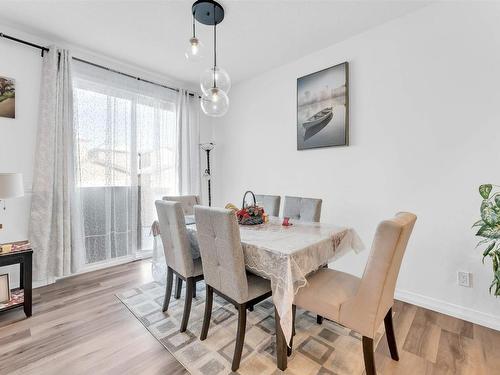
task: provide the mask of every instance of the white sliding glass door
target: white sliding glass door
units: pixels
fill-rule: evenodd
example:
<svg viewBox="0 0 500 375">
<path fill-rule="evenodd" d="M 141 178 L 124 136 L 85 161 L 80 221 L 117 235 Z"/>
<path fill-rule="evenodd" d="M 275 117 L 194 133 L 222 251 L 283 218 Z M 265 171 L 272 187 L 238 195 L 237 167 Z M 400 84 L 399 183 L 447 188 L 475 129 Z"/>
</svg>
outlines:
<svg viewBox="0 0 500 375">
<path fill-rule="evenodd" d="M 150 226 L 156 217 L 153 201 L 165 195 L 177 193 L 177 137 L 175 103 L 175 92 L 145 84 L 96 68 L 75 63 L 74 98 L 78 177 L 78 190 L 81 207 L 80 217 L 85 251 L 85 265 L 89 267 L 144 255 L 151 250 Z"/>
</svg>

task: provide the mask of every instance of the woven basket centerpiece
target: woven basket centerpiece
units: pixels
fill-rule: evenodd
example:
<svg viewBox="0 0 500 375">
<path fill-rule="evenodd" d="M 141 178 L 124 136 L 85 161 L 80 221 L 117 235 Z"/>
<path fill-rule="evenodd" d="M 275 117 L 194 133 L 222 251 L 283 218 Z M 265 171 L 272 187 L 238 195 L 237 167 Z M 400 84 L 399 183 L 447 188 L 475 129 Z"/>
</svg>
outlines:
<svg viewBox="0 0 500 375">
<path fill-rule="evenodd" d="M 243 197 L 242 209 L 236 212 L 237 217 L 240 225 L 256 225 L 264 223 L 264 209 L 256 205 L 256 199 L 254 193 L 250 191 L 246 191 Z M 253 204 L 246 204 L 246 198 L 249 193 L 253 200 Z"/>
</svg>

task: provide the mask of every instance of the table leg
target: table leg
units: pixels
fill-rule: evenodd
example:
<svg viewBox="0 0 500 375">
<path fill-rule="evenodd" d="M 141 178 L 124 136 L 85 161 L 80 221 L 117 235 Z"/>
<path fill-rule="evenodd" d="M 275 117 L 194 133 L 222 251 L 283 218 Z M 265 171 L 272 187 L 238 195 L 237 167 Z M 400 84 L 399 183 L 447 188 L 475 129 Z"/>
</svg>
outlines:
<svg viewBox="0 0 500 375">
<path fill-rule="evenodd" d="M 280 370 L 285 371 L 287 367 L 287 347 L 284 335 L 282 329 L 281 330 L 280 317 L 275 306 L 275 315 L 276 337 L 276 348 L 277 362 L 277 366 Z"/>
<path fill-rule="evenodd" d="M 24 262 L 20 262 L 19 264 L 20 268 L 20 289 L 24 289 Z"/>
<path fill-rule="evenodd" d="M 32 253 L 27 253 L 24 257 L 23 275 L 22 276 L 23 280 L 24 292 L 24 311 L 27 317 L 30 317 L 32 314 Z"/>
</svg>

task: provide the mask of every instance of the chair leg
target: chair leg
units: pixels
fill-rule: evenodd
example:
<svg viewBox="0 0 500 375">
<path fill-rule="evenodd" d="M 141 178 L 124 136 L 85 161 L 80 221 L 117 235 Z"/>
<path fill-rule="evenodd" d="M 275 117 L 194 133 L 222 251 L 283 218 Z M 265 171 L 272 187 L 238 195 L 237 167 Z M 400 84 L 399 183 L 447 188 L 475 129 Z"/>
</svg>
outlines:
<svg viewBox="0 0 500 375">
<path fill-rule="evenodd" d="M 238 306 L 238 322 L 237 335 L 235 349 L 232 364 L 232 371 L 237 371 L 240 365 L 245 335 L 246 327 L 246 304 L 242 304 Z"/>
<path fill-rule="evenodd" d="M 254 310 L 254 305 L 252 305 L 248 307 L 248 310 L 251 312 L 255 311 Z"/>
<path fill-rule="evenodd" d="M 287 348 L 287 356 L 290 357 L 292 353 L 293 345 L 293 339 L 296 333 L 295 330 L 295 325 L 296 309 L 296 305 L 292 305 L 292 336 L 290 340 L 290 344 Z"/>
<path fill-rule="evenodd" d="M 384 319 L 384 322 L 387 340 L 392 359 L 396 361 L 399 361 L 399 357 L 398 352 L 397 345 L 395 337 L 392 316 L 392 308 L 390 308 Z"/>
<path fill-rule="evenodd" d="M 184 308 L 184 309 L 180 331 L 181 332 L 185 332 L 186 330 L 189 319 L 191 308 L 193 296 L 193 290 L 195 282 L 194 283 L 194 278 L 188 278 L 186 281 L 186 292 Z"/>
<path fill-rule="evenodd" d="M 363 351 L 365 367 L 366 375 L 376 375 L 376 369 L 375 365 L 374 356 L 373 339 L 365 336 L 363 336 L 362 339 Z"/>
<path fill-rule="evenodd" d="M 170 300 L 172 292 L 173 280 L 173 274 L 172 269 L 168 266 L 167 275 L 166 290 L 164 300 L 163 307 L 162 311 L 164 312 L 168 310 Z"/>
<path fill-rule="evenodd" d="M 206 287 L 206 295 L 205 310 L 203 324 L 200 339 L 202 341 L 206 339 L 208 332 L 210 324 L 212 310 L 213 300 L 213 288 L 208 285 Z"/>
<path fill-rule="evenodd" d="M 196 287 L 196 282 L 194 282 L 193 294 L 193 298 L 196 298 L 197 294 Z"/>
<path fill-rule="evenodd" d="M 177 275 L 177 279 L 175 291 L 175 298 L 178 299 L 181 297 L 182 284 L 183 280 L 179 277 Z"/>
</svg>

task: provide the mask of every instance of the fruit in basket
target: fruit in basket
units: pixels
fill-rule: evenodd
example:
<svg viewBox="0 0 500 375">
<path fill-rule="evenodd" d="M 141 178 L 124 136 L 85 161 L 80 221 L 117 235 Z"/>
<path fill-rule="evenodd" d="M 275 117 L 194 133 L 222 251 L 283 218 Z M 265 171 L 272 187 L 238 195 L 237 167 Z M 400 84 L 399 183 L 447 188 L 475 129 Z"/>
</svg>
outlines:
<svg viewBox="0 0 500 375">
<path fill-rule="evenodd" d="M 224 207 L 227 209 L 229 209 L 236 213 L 238 210 L 239 212 L 239 208 L 234 205 L 235 204 L 229 203 Z"/>
</svg>

